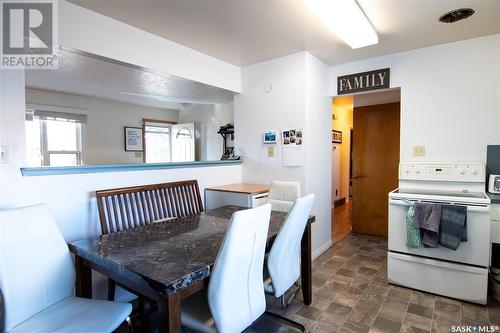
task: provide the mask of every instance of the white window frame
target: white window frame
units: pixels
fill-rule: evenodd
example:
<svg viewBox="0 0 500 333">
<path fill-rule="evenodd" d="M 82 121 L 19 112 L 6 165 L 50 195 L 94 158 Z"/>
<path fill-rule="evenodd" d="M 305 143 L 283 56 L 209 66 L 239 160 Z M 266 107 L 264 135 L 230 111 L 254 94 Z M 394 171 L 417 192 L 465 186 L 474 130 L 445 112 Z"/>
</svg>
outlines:
<svg viewBox="0 0 500 333">
<path fill-rule="evenodd" d="M 162 121 L 158 120 L 148 119 L 143 119 L 143 162 L 148 164 L 147 159 L 147 152 L 146 127 L 154 127 L 169 128 L 169 154 L 168 159 L 170 163 L 172 160 L 172 126 L 176 124 L 175 122 Z"/>
<path fill-rule="evenodd" d="M 76 138 L 76 143 L 78 150 L 48 150 L 48 141 L 47 120 L 43 118 L 40 122 L 41 128 L 40 132 L 41 140 L 41 147 L 42 165 L 47 166 L 51 166 L 50 157 L 51 154 L 70 155 L 76 155 L 76 166 L 83 165 L 83 158 L 82 135 L 82 129 L 83 125 L 81 122 L 79 127 L 77 127 L 75 132 Z"/>
<path fill-rule="evenodd" d="M 177 126 L 186 125 L 181 123 L 181 124 L 174 122 L 161 120 L 147 119 L 143 119 L 142 123 L 143 133 L 143 162 L 147 164 L 147 148 L 146 131 L 146 127 L 158 127 L 169 128 L 169 138 L 170 136 L 169 145 L 169 162 L 173 161 L 173 150 L 174 136 L 174 128 Z M 193 131 L 191 134 L 194 143 L 195 136 L 194 129 L 193 127 Z M 193 149 L 193 162 L 195 159 L 195 152 Z M 194 127 L 194 121 L 186 124 L 190 124 L 192 123 Z"/>
<path fill-rule="evenodd" d="M 76 165 L 78 166 L 83 165 L 83 138 L 85 121 L 88 113 L 86 110 L 78 108 L 62 107 L 49 105 L 35 104 L 26 104 L 26 113 L 32 113 L 34 117 L 38 117 L 33 114 L 39 111 L 46 112 L 54 114 L 53 118 L 70 119 L 73 115 L 82 120 L 74 122 L 80 124 L 75 132 L 76 138 L 77 150 L 48 150 L 48 135 L 46 119 L 40 119 L 40 143 L 41 165 L 44 166 L 51 166 L 50 161 L 50 154 L 72 155 L 76 155 Z"/>
</svg>

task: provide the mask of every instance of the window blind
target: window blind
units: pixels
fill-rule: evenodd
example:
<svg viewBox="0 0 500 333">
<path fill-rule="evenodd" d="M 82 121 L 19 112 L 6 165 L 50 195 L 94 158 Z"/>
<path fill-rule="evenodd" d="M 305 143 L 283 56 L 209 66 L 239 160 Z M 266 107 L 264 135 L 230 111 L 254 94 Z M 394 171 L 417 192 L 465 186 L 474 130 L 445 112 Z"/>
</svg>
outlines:
<svg viewBox="0 0 500 333">
<path fill-rule="evenodd" d="M 55 111 L 33 110 L 28 109 L 26 112 L 26 121 L 32 121 L 34 116 L 42 120 L 53 120 L 68 121 L 78 123 L 86 123 L 87 116 L 83 114 L 72 113 Z"/>
</svg>

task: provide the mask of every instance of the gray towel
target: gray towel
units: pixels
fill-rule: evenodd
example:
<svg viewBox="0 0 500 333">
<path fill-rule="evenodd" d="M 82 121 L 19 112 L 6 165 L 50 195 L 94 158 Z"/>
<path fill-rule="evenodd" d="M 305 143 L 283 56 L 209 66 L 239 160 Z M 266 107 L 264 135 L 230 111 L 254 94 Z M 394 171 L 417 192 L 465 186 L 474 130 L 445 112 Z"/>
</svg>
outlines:
<svg viewBox="0 0 500 333">
<path fill-rule="evenodd" d="M 449 249 L 456 250 L 459 246 L 461 241 L 467 241 L 467 207 L 463 206 L 447 205 L 442 205 L 442 214 L 439 235 L 439 244 Z"/>
<path fill-rule="evenodd" d="M 414 225 L 416 228 L 420 228 L 422 236 L 422 242 L 425 246 L 434 248 L 438 248 L 438 234 L 440 229 L 441 213 L 441 205 L 428 203 L 417 202 L 415 203 L 414 220 Z"/>
</svg>

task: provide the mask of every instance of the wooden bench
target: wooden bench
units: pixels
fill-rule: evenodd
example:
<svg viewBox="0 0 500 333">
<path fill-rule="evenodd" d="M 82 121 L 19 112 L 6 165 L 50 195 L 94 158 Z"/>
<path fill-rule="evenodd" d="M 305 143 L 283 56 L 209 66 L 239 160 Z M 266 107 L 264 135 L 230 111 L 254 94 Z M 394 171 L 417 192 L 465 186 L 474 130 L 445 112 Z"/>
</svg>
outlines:
<svg viewBox="0 0 500 333">
<path fill-rule="evenodd" d="M 102 234 L 108 234 L 170 219 L 199 213 L 203 211 L 203 207 L 197 180 L 182 181 L 138 186 L 95 191 L 96 195 Z M 142 330 L 144 332 L 148 332 L 150 328 L 150 321 L 149 314 L 156 306 L 142 295 L 138 295 Z M 114 300 L 116 284 L 112 279 L 108 279 L 108 300 Z"/>
<path fill-rule="evenodd" d="M 97 202 L 98 206 L 102 234 L 107 234 L 173 218 L 186 216 L 199 213 L 203 211 L 203 207 L 197 180 L 190 180 L 184 181 L 120 188 L 96 191 Z"/>
</svg>

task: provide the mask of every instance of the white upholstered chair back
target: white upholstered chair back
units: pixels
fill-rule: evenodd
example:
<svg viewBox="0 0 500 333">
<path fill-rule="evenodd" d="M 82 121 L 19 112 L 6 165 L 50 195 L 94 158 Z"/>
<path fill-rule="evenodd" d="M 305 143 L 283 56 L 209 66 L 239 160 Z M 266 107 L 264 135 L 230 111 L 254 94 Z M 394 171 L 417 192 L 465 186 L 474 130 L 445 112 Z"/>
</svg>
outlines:
<svg viewBox="0 0 500 333">
<path fill-rule="evenodd" d="M 262 278 L 266 243 L 270 219 L 271 204 L 266 204 L 257 208 L 240 211 L 234 213 L 228 227 L 211 274 L 208 290 L 208 303 L 217 328 L 219 332 L 241 332 L 265 312 L 266 304 Z"/>
<path fill-rule="evenodd" d="M 310 194 L 296 200 L 291 209 L 274 242 L 267 259 L 267 267 L 272 283 L 274 294 L 277 298 L 282 295 L 297 281 L 300 276 L 300 261 L 301 241 L 315 198 L 314 194 Z"/>
<path fill-rule="evenodd" d="M 46 308 L 72 295 L 75 282 L 75 273 L 72 259 L 66 243 L 51 216 L 46 205 L 38 205 L 16 209 L 0 211 L 0 288 L 3 293 L 6 311 L 5 326 L 6 331 Z"/>
<path fill-rule="evenodd" d="M 291 208 L 295 200 L 300 197 L 300 182 L 276 181 L 272 181 L 270 189 L 268 195 L 268 201 L 272 206 L 272 210 L 275 211 L 288 212 Z"/>
</svg>

